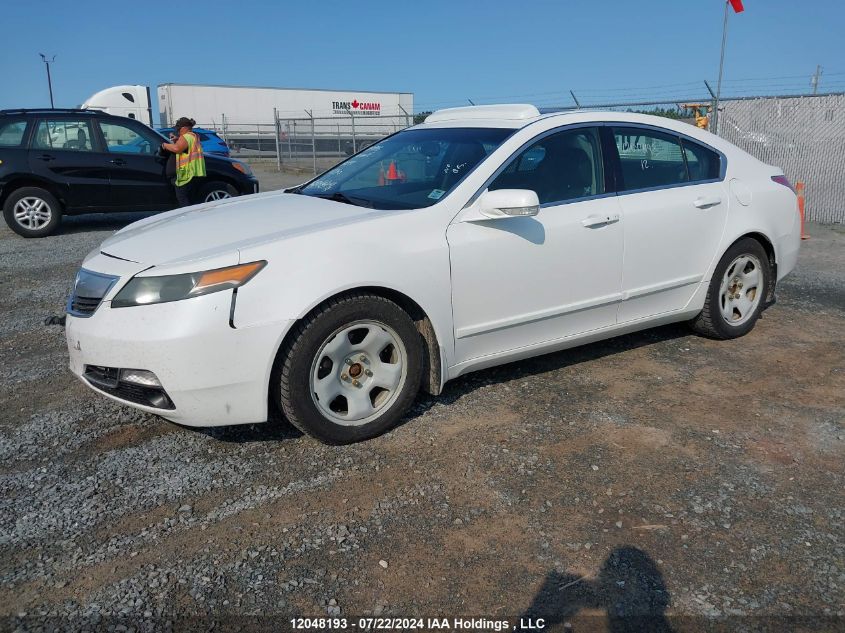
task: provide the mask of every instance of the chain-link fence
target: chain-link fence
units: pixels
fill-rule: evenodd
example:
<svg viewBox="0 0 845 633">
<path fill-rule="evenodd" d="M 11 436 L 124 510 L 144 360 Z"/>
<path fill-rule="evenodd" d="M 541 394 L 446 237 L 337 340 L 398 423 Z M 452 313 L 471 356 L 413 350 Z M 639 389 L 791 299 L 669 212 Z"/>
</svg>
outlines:
<svg viewBox="0 0 845 633">
<path fill-rule="evenodd" d="M 720 109 L 718 134 L 763 161 L 781 167 L 792 182 L 801 181 L 805 183 L 807 220 L 822 222 L 845 222 L 845 94 L 819 96 L 758 98 L 722 101 Z"/>
<path fill-rule="evenodd" d="M 279 141 L 279 165 L 291 168 L 309 169 L 315 174 L 322 172 L 340 161 L 387 136 L 412 125 L 412 117 L 408 114 L 399 115 L 314 117 L 302 118 L 277 118 L 277 125 Z"/>
<path fill-rule="evenodd" d="M 232 156 L 252 160 L 263 160 L 275 162 L 280 169 L 318 174 L 362 149 L 412 124 L 413 116 L 403 112 L 395 115 L 343 115 L 328 117 L 283 117 L 276 113 L 271 113 L 270 123 L 245 123 L 230 119 L 224 114 L 219 123 L 197 123 L 197 127 L 212 130 L 225 140 L 230 149 Z"/>
</svg>

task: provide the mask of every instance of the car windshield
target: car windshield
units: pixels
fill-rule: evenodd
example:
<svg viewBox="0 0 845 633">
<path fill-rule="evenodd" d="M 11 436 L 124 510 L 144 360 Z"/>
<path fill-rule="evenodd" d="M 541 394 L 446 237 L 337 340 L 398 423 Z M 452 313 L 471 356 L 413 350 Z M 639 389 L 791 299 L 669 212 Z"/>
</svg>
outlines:
<svg viewBox="0 0 845 633">
<path fill-rule="evenodd" d="M 514 130 L 497 128 L 444 128 L 424 129 L 416 128 L 397 133 L 367 148 L 300 188 L 294 189 L 293 193 L 327 198 L 350 204 L 378 209 L 393 210 L 429 207 L 442 199 L 478 164 L 504 141 Z"/>
</svg>

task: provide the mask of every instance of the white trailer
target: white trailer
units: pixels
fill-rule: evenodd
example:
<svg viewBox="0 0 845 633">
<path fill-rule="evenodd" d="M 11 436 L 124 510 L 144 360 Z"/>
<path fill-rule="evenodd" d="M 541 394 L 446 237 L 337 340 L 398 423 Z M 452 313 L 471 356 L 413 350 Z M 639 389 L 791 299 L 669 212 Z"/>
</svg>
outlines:
<svg viewBox="0 0 845 633">
<path fill-rule="evenodd" d="M 225 126 L 230 133 L 251 132 L 255 125 L 274 123 L 274 111 L 280 120 L 298 120 L 314 118 L 319 126 L 330 125 L 346 133 L 351 132 L 352 120 L 363 129 L 382 134 L 392 132 L 397 120 L 410 125 L 413 114 L 413 93 L 408 93 L 318 89 L 303 89 L 167 83 L 158 86 L 158 104 L 162 127 L 168 127 L 181 116 L 189 116 L 203 125 Z"/>
<path fill-rule="evenodd" d="M 182 116 L 193 118 L 199 127 L 213 129 L 225 139 L 236 153 L 248 152 L 254 155 L 274 155 L 284 153 L 291 158 L 296 154 L 329 155 L 348 154 L 413 123 L 413 93 L 342 90 L 228 86 L 167 83 L 159 85 L 157 91 L 158 127 L 169 128 Z M 81 106 L 137 119 L 152 126 L 154 120 L 148 87 L 125 85 L 108 88 L 93 95 Z"/>
</svg>

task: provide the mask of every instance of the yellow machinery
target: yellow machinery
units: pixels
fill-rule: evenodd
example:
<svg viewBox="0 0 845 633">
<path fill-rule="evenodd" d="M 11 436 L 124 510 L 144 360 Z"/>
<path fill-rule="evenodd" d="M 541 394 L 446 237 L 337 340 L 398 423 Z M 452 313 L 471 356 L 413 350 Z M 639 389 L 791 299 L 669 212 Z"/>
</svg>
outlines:
<svg viewBox="0 0 845 633">
<path fill-rule="evenodd" d="M 696 126 L 702 129 L 708 129 L 709 121 L 708 115 L 711 109 L 711 104 L 707 103 L 682 103 L 684 104 L 677 104 L 682 108 L 690 111 L 695 121 Z"/>
</svg>

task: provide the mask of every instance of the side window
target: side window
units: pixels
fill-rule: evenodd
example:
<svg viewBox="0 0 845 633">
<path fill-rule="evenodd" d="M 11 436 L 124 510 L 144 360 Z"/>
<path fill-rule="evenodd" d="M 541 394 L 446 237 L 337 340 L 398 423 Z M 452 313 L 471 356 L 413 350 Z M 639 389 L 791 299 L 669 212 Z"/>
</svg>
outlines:
<svg viewBox="0 0 845 633">
<path fill-rule="evenodd" d="M 621 190 L 635 190 L 645 188 L 667 186 L 688 182 L 688 175 L 679 137 L 647 129 L 637 128 L 614 128 L 613 132 L 620 160 L 623 179 Z"/>
<path fill-rule="evenodd" d="M 721 171 L 721 158 L 717 152 L 683 138 L 682 142 L 685 154 L 690 180 L 694 182 L 703 180 L 718 179 Z"/>
<path fill-rule="evenodd" d="M 16 121 L 4 121 L 0 122 L 0 147 L 20 147 L 22 144 L 26 127 L 26 122 L 21 120 Z"/>
<path fill-rule="evenodd" d="M 99 122 L 109 153 L 117 153 L 151 154 L 157 151 L 162 141 L 153 132 L 144 133 L 136 127 L 112 122 Z"/>
<path fill-rule="evenodd" d="M 489 186 L 489 190 L 506 189 L 528 189 L 536 192 L 541 204 L 559 202 L 605 193 L 600 137 L 596 127 L 563 131 L 543 138 L 518 154 Z"/>
<path fill-rule="evenodd" d="M 31 148 L 49 150 L 93 151 L 91 127 L 89 121 L 67 120 L 43 120 L 38 123 Z"/>
</svg>

